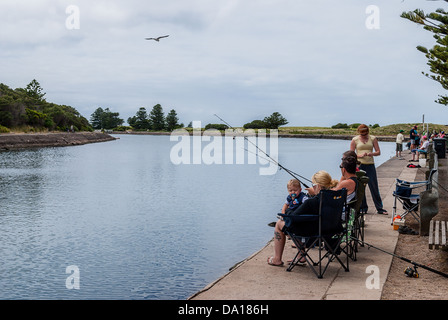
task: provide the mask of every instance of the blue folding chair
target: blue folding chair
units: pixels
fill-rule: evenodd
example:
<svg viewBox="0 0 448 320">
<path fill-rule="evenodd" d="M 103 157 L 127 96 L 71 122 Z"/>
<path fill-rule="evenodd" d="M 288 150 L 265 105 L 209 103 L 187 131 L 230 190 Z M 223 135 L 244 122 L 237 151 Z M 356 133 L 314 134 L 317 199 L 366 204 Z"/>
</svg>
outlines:
<svg viewBox="0 0 448 320">
<path fill-rule="evenodd" d="M 427 190 L 431 190 L 432 186 L 432 178 L 436 171 L 436 169 L 432 169 L 429 174 L 428 180 L 420 181 L 409 182 L 404 180 L 396 179 L 396 187 L 394 192 L 393 190 L 394 201 L 393 212 L 391 220 L 391 225 L 395 217 L 399 215 L 402 218 L 406 217 L 406 215 L 410 213 L 419 223 L 420 221 L 420 216 L 418 212 L 420 199 L 420 192 Z M 400 202 L 404 211 L 405 212 L 397 214 L 397 203 Z"/>
</svg>

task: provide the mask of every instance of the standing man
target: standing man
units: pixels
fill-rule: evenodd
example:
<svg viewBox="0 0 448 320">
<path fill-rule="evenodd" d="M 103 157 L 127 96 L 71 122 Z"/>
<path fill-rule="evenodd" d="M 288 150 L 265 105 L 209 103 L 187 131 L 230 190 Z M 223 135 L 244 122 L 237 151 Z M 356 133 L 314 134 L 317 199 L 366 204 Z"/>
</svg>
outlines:
<svg viewBox="0 0 448 320">
<path fill-rule="evenodd" d="M 414 145 L 416 144 L 416 140 L 418 137 L 417 127 L 416 125 L 412 127 L 410 131 L 410 141 L 411 143 L 410 150 L 416 149 L 418 146 Z"/>
<path fill-rule="evenodd" d="M 396 157 L 399 157 L 400 161 L 401 160 L 405 159 L 403 158 L 401 153 L 403 149 L 403 143 L 404 137 L 402 133 L 405 131 L 401 129 L 397 135 L 396 140 Z"/>
</svg>

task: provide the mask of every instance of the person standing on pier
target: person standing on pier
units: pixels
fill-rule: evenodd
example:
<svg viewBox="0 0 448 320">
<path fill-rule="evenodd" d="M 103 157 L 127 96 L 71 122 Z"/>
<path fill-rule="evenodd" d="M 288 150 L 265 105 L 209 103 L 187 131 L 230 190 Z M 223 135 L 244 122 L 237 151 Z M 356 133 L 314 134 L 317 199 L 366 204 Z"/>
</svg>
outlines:
<svg viewBox="0 0 448 320">
<path fill-rule="evenodd" d="M 350 150 L 355 151 L 357 155 L 358 159 L 361 163 L 358 169 L 365 171 L 369 179 L 368 185 L 378 214 L 388 215 L 387 211 L 383 209 L 383 205 L 379 190 L 375 165 L 374 160 L 374 156 L 379 156 L 381 153 L 378 141 L 376 137 L 369 134 L 369 127 L 362 123 L 358 128 L 358 135 L 353 138 L 350 144 Z M 361 210 L 366 213 L 368 208 L 365 196 L 361 206 Z"/>
<path fill-rule="evenodd" d="M 402 158 L 402 154 L 403 146 L 404 137 L 402 133 L 404 132 L 404 130 L 400 130 L 396 137 L 396 157 L 400 157 L 398 158 L 403 159 L 405 158 Z"/>
</svg>

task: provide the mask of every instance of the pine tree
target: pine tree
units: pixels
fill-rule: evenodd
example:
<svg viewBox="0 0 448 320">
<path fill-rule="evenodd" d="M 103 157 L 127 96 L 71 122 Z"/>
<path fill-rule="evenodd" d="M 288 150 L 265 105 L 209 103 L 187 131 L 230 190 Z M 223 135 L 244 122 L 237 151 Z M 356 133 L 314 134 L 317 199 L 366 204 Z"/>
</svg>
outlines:
<svg viewBox="0 0 448 320">
<path fill-rule="evenodd" d="M 150 123 L 146 109 L 142 106 L 133 118 L 128 119 L 128 124 L 132 126 L 134 129 L 139 130 L 145 130 L 150 129 Z"/>
<path fill-rule="evenodd" d="M 44 94 L 42 91 L 43 90 L 41 87 L 38 81 L 34 79 L 27 85 L 26 90 L 26 92 L 28 96 L 32 99 L 34 103 L 38 103 L 44 101 L 45 92 Z"/>
<path fill-rule="evenodd" d="M 111 112 L 109 108 L 104 109 L 104 110 L 100 107 L 99 107 L 92 113 L 90 121 L 93 128 L 96 129 L 113 129 L 123 124 L 123 119 L 119 118 L 119 113 L 117 112 Z"/>
<path fill-rule="evenodd" d="M 172 131 L 180 127 L 179 122 L 178 124 L 179 119 L 178 119 L 176 111 L 173 109 L 172 108 L 166 117 L 166 128 L 168 131 Z"/>
<path fill-rule="evenodd" d="M 149 118 L 151 125 L 151 129 L 153 130 L 160 131 L 165 129 L 165 119 L 162 106 L 158 104 L 153 107 L 153 108 L 150 113 Z"/>
<path fill-rule="evenodd" d="M 90 122 L 93 128 L 96 129 L 102 129 L 103 127 L 103 121 L 102 117 L 104 113 L 104 110 L 100 107 L 99 106 L 91 115 Z"/>
<path fill-rule="evenodd" d="M 267 117 L 264 118 L 263 122 L 266 123 L 266 127 L 270 129 L 278 129 L 278 127 L 284 125 L 288 123 L 288 122 L 280 113 L 276 112 L 274 112 L 271 116 Z"/>
<path fill-rule="evenodd" d="M 448 13 L 443 9 L 437 9 L 435 13 L 425 14 L 421 9 L 417 9 L 411 12 L 402 12 L 401 17 L 409 20 L 415 23 L 422 25 L 424 29 L 434 33 L 434 37 L 436 40 L 436 44 L 432 49 L 428 49 L 422 46 L 417 46 L 417 49 L 426 55 L 431 74 L 421 72 L 428 78 L 440 83 L 445 90 L 448 90 Z M 448 106 L 448 96 L 444 95 L 439 95 L 439 99 L 434 102 Z M 443 1 L 448 2 L 448 0 Z"/>
</svg>

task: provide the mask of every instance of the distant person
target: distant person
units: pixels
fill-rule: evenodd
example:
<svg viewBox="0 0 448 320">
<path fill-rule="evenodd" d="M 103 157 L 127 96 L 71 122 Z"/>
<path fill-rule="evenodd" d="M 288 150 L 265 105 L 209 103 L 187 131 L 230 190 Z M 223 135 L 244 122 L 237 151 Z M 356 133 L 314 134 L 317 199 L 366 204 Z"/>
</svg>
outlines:
<svg viewBox="0 0 448 320">
<path fill-rule="evenodd" d="M 415 126 L 415 130 L 416 134 L 415 136 L 415 140 L 414 145 L 415 143 L 415 148 L 419 148 L 421 141 L 420 143 L 421 138 L 421 134 L 419 134 L 417 130 L 417 126 Z"/>
<path fill-rule="evenodd" d="M 405 158 L 402 158 L 402 154 L 404 137 L 402 133 L 404 132 L 404 130 L 400 130 L 396 137 L 396 157 L 400 157 L 398 158 L 403 159 Z"/>
<path fill-rule="evenodd" d="M 421 153 L 426 154 L 427 154 L 427 150 L 429 145 L 429 141 L 426 136 L 423 136 L 422 138 L 422 142 L 421 147 L 420 145 L 418 149 L 413 149 L 412 152 L 413 155 L 411 160 L 409 161 L 418 161 L 419 156 Z M 414 158 L 417 156 L 417 159 Z"/>
<path fill-rule="evenodd" d="M 412 127 L 409 134 L 410 134 L 410 145 L 409 149 L 412 150 L 418 147 L 415 145 L 416 141 L 416 137 L 418 136 L 417 127 L 416 125 Z"/>
<path fill-rule="evenodd" d="M 381 153 L 378 141 L 376 137 L 369 134 L 369 127 L 362 123 L 358 128 L 358 135 L 353 138 L 350 144 L 350 150 L 355 151 L 358 159 L 361 163 L 359 167 L 362 170 L 366 172 L 366 176 L 370 178 L 368 184 L 371 195 L 378 214 L 388 215 L 387 211 L 383 209 L 383 205 L 379 190 L 375 165 L 374 161 L 374 157 L 380 155 Z M 361 207 L 361 211 L 366 213 L 368 208 L 365 196 Z"/>
<path fill-rule="evenodd" d="M 287 186 L 288 193 L 289 193 L 284 204 L 282 208 L 281 213 L 285 214 L 294 210 L 299 206 L 305 201 L 308 199 L 308 195 L 303 192 L 302 191 L 301 185 L 299 180 L 295 179 L 292 179 L 288 181 Z"/>
</svg>

